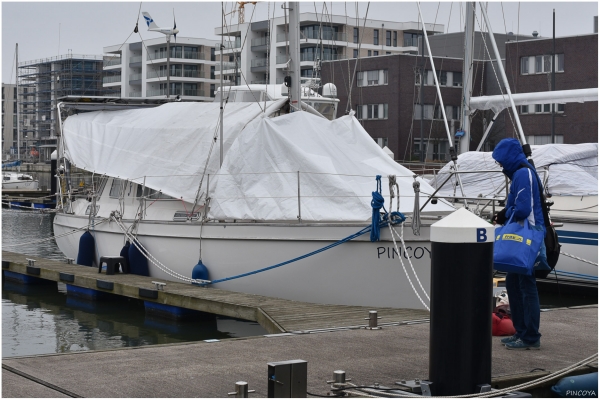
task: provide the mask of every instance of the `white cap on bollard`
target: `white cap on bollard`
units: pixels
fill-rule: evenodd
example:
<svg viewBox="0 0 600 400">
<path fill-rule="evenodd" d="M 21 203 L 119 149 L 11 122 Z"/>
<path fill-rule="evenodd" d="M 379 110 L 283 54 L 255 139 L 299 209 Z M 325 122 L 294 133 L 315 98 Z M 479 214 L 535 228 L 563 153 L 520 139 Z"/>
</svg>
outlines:
<svg viewBox="0 0 600 400">
<path fill-rule="evenodd" d="M 441 220 L 431 225 L 430 232 L 430 239 L 433 242 L 446 243 L 485 243 L 494 242 L 495 227 L 486 221 L 464 208 L 461 208 Z"/>
</svg>

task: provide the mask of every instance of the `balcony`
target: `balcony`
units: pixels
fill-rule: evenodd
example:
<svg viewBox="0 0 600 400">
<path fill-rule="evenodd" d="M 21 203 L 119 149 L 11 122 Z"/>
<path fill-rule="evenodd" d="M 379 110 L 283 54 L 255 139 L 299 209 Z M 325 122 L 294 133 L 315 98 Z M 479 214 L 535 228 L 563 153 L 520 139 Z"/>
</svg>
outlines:
<svg viewBox="0 0 600 400">
<path fill-rule="evenodd" d="M 256 38 L 251 40 L 251 47 L 260 46 L 268 45 L 269 43 L 270 37 L 268 36 L 264 36 L 266 37 L 262 37 Z"/>
<path fill-rule="evenodd" d="M 251 84 L 267 84 L 267 81 L 265 80 L 258 80 L 254 81 L 251 81 Z"/>
<path fill-rule="evenodd" d="M 263 67 L 267 66 L 267 58 L 258 58 L 256 59 L 252 59 L 251 62 L 251 67 Z"/>
<path fill-rule="evenodd" d="M 332 32 L 328 31 L 322 32 L 322 38 L 320 37 L 319 32 L 311 31 L 300 31 L 300 39 L 309 39 L 320 40 L 335 41 L 346 42 L 346 34 L 343 32 Z M 276 43 L 286 42 L 286 33 L 281 33 L 276 35 Z M 289 32 L 287 35 L 289 41 Z"/>
<path fill-rule="evenodd" d="M 169 76 L 173 77 L 196 78 L 204 78 L 204 71 L 202 70 L 199 71 L 195 70 L 190 71 L 182 70 L 172 70 Z M 155 71 L 151 70 L 147 70 L 147 79 L 153 79 L 167 76 L 167 70 L 159 70 Z"/>
<path fill-rule="evenodd" d="M 321 57 L 321 55 L 316 53 L 301 53 L 300 56 L 300 61 L 302 62 L 307 61 L 312 62 L 316 61 L 316 59 Z M 346 58 L 345 55 L 341 54 L 334 54 L 326 53 L 322 55 L 322 61 L 328 61 L 341 60 Z"/>
<path fill-rule="evenodd" d="M 178 88 L 170 90 L 170 96 L 178 96 L 176 95 L 203 97 L 205 96 L 205 91 L 202 89 L 184 89 Z M 159 89 L 155 90 L 147 90 L 147 97 L 163 96 L 167 96 L 167 89 Z"/>
<path fill-rule="evenodd" d="M 130 58 L 129 62 L 130 64 L 137 63 L 138 63 L 142 61 L 142 57 L 141 55 L 139 56 L 134 56 Z"/>
<path fill-rule="evenodd" d="M 121 82 L 121 75 L 116 75 L 112 76 L 107 76 L 103 77 L 103 84 L 107 84 L 112 83 Z"/>
<path fill-rule="evenodd" d="M 130 74 L 129 78 L 129 82 L 136 81 L 140 81 L 142 78 L 142 74 L 140 73 L 136 73 L 134 74 Z"/>
<path fill-rule="evenodd" d="M 234 62 L 223 62 L 223 70 L 235 70 L 236 68 L 236 63 Z M 215 71 L 219 71 L 221 70 L 221 66 L 218 62 L 215 66 Z"/>
<path fill-rule="evenodd" d="M 405 37 L 404 40 L 404 47 L 418 47 L 419 38 L 415 37 Z"/>
<path fill-rule="evenodd" d="M 289 57 L 285 55 L 281 55 L 276 57 L 276 64 L 286 64 L 289 59 Z"/>
<path fill-rule="evenodd" d="M 205 60 L 205 54 L 200 52 L 176 51 L 170 51 L 170 59 L 180 59 L 201 60 Z M 148 53 L 147 60 L 166 59 L 168 52 L 164 51 L 159 52 Z"/>
<path fill-rule="evenodd" d="M 129 97 L 141 97 L 142 94 L 141 91 L 134 91 L 129 93 Z"/>
<path fill-rule="evenodd" d="M 228 41 L 223 43 L 225 50 L 231 50 L 241 48 L 241 37 L 236 37 L 235 41 Z"/>
<path fill-rule="evenodd" d="M 121 65 L 121 59 L 120 57 L 116 57 L 114 58 L 110 58 L 106 60 L 104 60 L 103 65 L 105 68 L 108 67 L 112 66 Z"/>
</svg>

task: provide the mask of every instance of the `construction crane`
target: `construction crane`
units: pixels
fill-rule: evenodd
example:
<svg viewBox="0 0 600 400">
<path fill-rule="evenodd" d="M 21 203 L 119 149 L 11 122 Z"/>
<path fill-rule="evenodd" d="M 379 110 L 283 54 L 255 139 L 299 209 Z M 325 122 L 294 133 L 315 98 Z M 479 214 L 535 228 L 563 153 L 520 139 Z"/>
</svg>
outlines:
<svg viewBox="0 0 600 400">
<path fill-rule="evenodd" d="M 243 2 L 237 2 L 238 6 L 238 22 L 239 24 L 243 24 L 245 20 L 245 13 L 244 6 L 247 4 L 251 4 L 256 5 L 257 3 L 256 1 L 252 2 L 247 2 L 241 1 Z"/>
</svg>

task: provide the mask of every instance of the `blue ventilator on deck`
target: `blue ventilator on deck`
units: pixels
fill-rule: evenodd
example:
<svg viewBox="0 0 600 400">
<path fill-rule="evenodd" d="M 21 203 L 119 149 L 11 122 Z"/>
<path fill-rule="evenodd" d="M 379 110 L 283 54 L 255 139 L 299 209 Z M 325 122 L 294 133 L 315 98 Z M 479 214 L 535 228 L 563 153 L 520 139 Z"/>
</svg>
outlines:
<svg viewBox="0 0 600 400">
<path fill-rule="evenodd" d="M 130 246 L 128 252 L 128 258 L 130 270 L 130 273 L 142 276 L 149 276 L 148 261 L 145 255 L 137 248 L 135 244 L 137 243 L 139 247 L 139 243 L 137 240 L 132 244 Z"/>
<path fill-rule="evenodd" d="M 92 234 L 88 230 L 80 237 L 79 244 L 79 249 L 76 262 L 77 264 L 92 267 L 95 259 L 95 239 Z"/>
<path fill-rule="evenodd" d="M 556 385 L 552 386 L 551 390 L 560 397 L 594 398 L 598 398 L 598 372 L 588 374 L 566 377 L 558 381 Z"/>
<path fill-rule="evenodd" d="M 432 243 L 431 260 L 430 337 L 429 381 L 433 382 L 432 396 L 452 396 L 479 393 L 477 385 L 491 384 L 492 326 L 492 288 L 494 233 L 494 227 L 462 207 L 430 227 L 430 239 Z"/>
</svg>

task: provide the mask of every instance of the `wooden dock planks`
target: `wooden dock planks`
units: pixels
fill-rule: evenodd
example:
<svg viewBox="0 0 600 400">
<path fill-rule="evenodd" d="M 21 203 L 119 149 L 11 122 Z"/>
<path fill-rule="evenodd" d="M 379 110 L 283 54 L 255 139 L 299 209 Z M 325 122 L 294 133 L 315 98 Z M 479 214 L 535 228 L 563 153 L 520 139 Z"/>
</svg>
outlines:
<svg viewBox="0 0 600 400">
<path fill-rule="evenodd" d="M 316 304 L 242 293 L 207 287 L 199 287 L 188 284 L 168 281 L 164 289 L 158 292 L 157 300 L 140 297 L 139 288 L 155 289 L 154 278 L 128 274 L 107 275 L 98 273 L 97 269 L 58 261 L 33 257 L 36 261 L 34 266 L 40 269 L 40 278 L 60 282 L 60 273 L 74 274 L 73 282 L 63 282 L 82 287 L 102 291 L 107 291 L 98 288 L 96 281 L 114 282 L 114 289 L 108 292 L 129 297 L 226 316 L 258 322 L 262 326 L 270 333 L 280 333 L 348 327 L 366 326 L 369 311 L 377 309 L 381 324 L 399 323 L 429 319 L 429 313 L 425 310 L 383 308 L 375 309 L 367 307 L 335 305 Z M 3 263 L 10 271 L 27 275 L 27 259 L 32 257 L 3 250 Z"/>
</svg>

